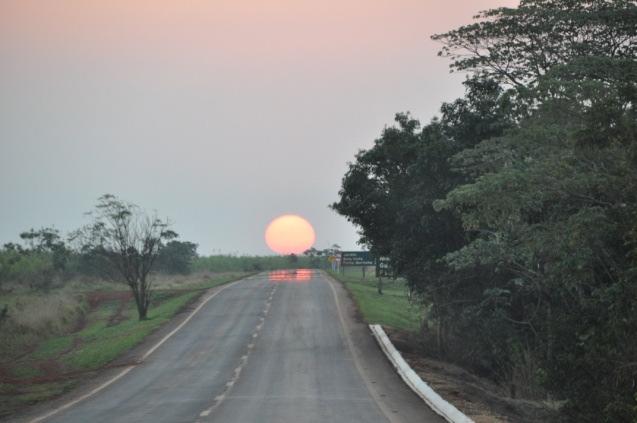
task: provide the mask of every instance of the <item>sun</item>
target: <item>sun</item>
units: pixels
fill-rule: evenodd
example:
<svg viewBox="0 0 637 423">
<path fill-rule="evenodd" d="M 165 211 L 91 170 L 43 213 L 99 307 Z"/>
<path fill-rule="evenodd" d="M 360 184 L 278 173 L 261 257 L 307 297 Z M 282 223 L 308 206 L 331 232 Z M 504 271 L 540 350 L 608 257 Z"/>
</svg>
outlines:
<svg viewBox="0 0 637 423">
<path fill-rule="evenodd" d="M 267 227 L 265 233 L 265 239 L 266 243 L 270 249 L 279 254 L 298 254 L 302 253 L 308 249 L 314 244 L 316 236 L 313 227 L 307 220 L 300 216 L 291 214 L 287 214 L 278 217 L 271 221 Z"/>
</svg>

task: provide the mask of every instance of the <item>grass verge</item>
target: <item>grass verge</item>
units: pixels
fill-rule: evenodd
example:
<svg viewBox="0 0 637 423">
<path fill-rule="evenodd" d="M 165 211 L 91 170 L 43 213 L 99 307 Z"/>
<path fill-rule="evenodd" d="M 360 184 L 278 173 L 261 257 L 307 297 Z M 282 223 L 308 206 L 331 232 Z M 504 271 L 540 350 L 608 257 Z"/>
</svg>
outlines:
<svg viewBox="0 0 637 423">
<path fill-rule="evenodd" d="M 389 281 L 383 281 L 383 295 L 379 294 L 377 288 L 377 279 L 368 272 L 364 280 L 361 270 L 350 269 L 344 274 L 329 272 L 332 277 L 340 281 L 352 295 L 365 321 L 370 324 L 379 324 L 401 330 L 415 332 L 420 328 L 422 317 L 420 305 L 410 303 L 406 284 L 403 280 Z"/>
</svg>

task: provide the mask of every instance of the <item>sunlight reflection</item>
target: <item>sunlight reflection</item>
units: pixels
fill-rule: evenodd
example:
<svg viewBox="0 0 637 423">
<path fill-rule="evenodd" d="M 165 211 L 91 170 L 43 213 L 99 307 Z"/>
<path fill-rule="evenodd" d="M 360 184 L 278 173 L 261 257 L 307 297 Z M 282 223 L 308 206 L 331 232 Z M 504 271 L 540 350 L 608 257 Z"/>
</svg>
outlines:
<svg viewBox="0 0 637 423">
<path fill-rule="evenodd" d="M 274 282 L 308 282 L 312 279 L 313 271 L 310 269 L 297 269 L 295 270 L 277 270 L 269 272 L 269 281 Z"/>
</svg>

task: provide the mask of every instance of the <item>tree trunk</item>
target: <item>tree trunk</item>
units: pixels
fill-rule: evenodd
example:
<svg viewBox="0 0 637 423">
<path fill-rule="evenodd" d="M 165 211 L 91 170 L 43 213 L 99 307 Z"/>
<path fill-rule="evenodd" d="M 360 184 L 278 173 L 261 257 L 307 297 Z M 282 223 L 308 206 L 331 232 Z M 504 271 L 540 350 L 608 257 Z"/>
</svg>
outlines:
<svg viewBox="0 0 637 423">
<path fill-rule="evenodd" d="M 443 329 L 442 318 L 438 317 L 437 321 L 436 340 L 436 345 L 439 356 L 442 356 L 443 348 L 443 335 L 442 333 Z"/>
<path fill-rule="evenodd" d="M 146 305 L 142 304 L 138 304 L 138 317 L 140 321 L 148 319 L 147 318 L 147 311 L 148 307 Z"/>
<path fill-rule="evenodd" d="M 135 300 L 136 306 L 138 313 L 138 317 L 139 321 L 147 319 L 148 302 L 144 283 L 138 280 L 134 283 L 131 283 L 130 285 Z"/>
</svg>

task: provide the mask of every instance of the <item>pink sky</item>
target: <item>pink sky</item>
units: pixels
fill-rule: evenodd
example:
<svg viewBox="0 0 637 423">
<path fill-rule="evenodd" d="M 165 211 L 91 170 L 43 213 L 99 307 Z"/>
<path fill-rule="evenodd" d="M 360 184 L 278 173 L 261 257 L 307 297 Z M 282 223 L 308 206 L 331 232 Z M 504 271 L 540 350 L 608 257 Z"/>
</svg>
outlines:
<svg viewBox="0 0 637 423">
<path fill-rule="evenodd" d="M 371 60 L 381 55 L 398 54 L 428 42 L 427 36 L 467 22 L 476 11 L 495 6 L 512 6 L 518 2 L 511 0 L 355 0 L 342 1 L 272 0 L 267 2 L 259 0 L 152 0 L 142 1 L 120 0 L 4 0 L 0 6 L 0 33 L 3 46 L 27 53 L 54 52 L 103 59 L 122 59 L 141 55 L 177 58 L 201 64 L 221 59 L 243 65 L 256 62 L 272 65 L 304 60 L 310 61 L 339 60 L 350 61 Z"/>
<path fill-rule="evenodd" d="M 277 215 L 291 213 L 306 216 L 316 228 L 318 249 L 336 242 L 347 248 L 355 248 L 355 229 L 326 207 L 335 200 L 346 165 L 360 148 L 368 148 L 397 112 L 410 111 L 425 123 L 437 113 L 441 103 L 462 95 L 462 75 L 448 74 L 448 61 L 435 56 L 440 46 L 430 40 L 430 35 L 470 23 L 474 13 L 487 8 L 517 5 L 513 0 L 172 0 L 1 0 L 0 5 L 0 179 L 0 243 L 14 241 L 21 230 L 54 224 L 64 230 L 80 226 L 84 213 L 99 195 L 109 191 L 170 216 L 185 239 L 201 243 L 201 251 L 267 253 L 262 236 L 266 224 Z"/>
</svg>

